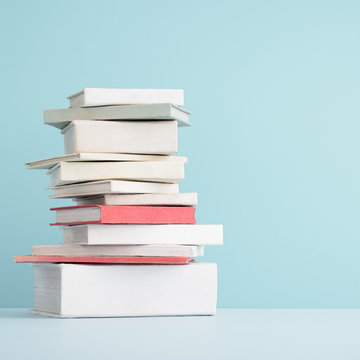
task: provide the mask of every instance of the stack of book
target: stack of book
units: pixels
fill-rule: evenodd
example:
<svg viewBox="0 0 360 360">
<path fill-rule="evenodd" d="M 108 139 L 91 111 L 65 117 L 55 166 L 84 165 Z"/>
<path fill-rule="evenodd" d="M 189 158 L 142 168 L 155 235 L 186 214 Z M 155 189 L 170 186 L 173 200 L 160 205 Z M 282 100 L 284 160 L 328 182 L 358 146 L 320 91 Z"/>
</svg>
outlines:
<svg viewBox="0 0 360 360">
<path fill-rule="evenodd" d="M 195 219 L 196 193 L 180 193 L 178 184 L 184 177 L 184 168 L 187 158 L 173 155 L 178 152 L 177 137 L 178 126 L 189 126 L 189 112 L 183 109 L 183 90 L 123 89 L 92 89 L 88 88 L 69 97 L 70 109 L 44 110 L 44 122 L 60 129 L 64 137 L 65 155 L 30 162 L 26 164 L 29 169 L 48 169 L 50 187 L 55 192 L 50 197 L 56 199 L 71 198 L 77 205 L 50 209 L 56 213 L 56 220 L 53 226 L 61 226 L 63 230 L 63 244 L 33 246 L 32 255 L 15 257 L 15 261 L 34 263 L 34 313 L 64 317 L 91 317 L 181 315 L 211 315 L 216 313 L 217 287 L 217 267 L 215 263 L 199 262 L 193 259 L 203 255 L 205 245 L 222 245 L 222 225 L 197 225 Z"/>
</svg>

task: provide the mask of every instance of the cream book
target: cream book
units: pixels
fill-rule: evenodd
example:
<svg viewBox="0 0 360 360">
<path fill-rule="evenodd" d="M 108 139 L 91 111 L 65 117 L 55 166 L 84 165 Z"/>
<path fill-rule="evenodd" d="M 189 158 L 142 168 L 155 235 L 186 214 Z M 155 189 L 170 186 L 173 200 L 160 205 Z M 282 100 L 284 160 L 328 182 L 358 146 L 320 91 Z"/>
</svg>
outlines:
<svg viewBox="0 0 360 360">
<path fill-rule="evenodd" d="M 25 163 L 27 169 L 49 169 L 57 164 L 61 162 L 74 162 L 78 161 L 82 162 L 109 161 L 122 161 L 126 162 L 149 161 L 181 161 L 186 164 L 187 160 L 187 157 L 179 156 L 150 155 L 135 154 L 113 153 L 74 153 L 70 154 L 37 160 L 28 162 Z"/>
<path fill-rule="evenodd" d="M 150 104 L 155 104 L 168 103 L 180 106 L 184 105 L 184 93 L 182 89 L 121 89 L 99 88 L 84 88 L 84 89 L 68 97 L 71 107 L 90 107 L 114 105 Z"/>
<path fill-rule="evenodd" d="M 87 245 L 60 244 L 58 245 L 36 245 L 32 247 L 32 255 L 35 256 L 104 256 L 117 257 L 115 256 L 124 257 L 142 256 L 151 257 L 158 256 L 173 257 L 171 256 L 180 257 L 196 257 L 204 255 L 204 249 L 202 246 L 180 245 L 101 245 L 95 245 L 93 246 Z"/>
<path fill-rule="evenodd" d="M 99 180 L 128 180 L 149 182 L 172 183 L 176 183 L 180 181 L 184 178 L 184 163 L 179 161 L 175 162 L 61 162 L 47 171 L 50 176 L 50 186 L 56 186 L 65 184 L 78 183 Z"/>
<path fill-rule="evenodd" d="M 120 153 L 139 154 L 170 155 L 176 153 L 178 148 L 177 143 L 177 124 L 173 121 L 140 121 L 136 122 L 126 121 L 113 122 L 105 121 L 100 121 L 74 120 L 61 131 L 64 136 L 64 145 L 66 154 L 86 152 L 91 153 Z"/>
<path fill-rule="evenodd" d="M 149 244 L 168 245 L 223 245 L 223 225 L 201 225 L 197 224 L 191 225 L 176 224 L 162 225 L 130 225 L 126 224 L 116 225 L 88 224 L 86 225 L 79 225 L 63 227 L 63 244 L 105 245 L 145 245 Z"/>
<path fill-rule="evenodd" d="M 149 205 L 178 206 L 193 206 L 197 205 L 197 193 L 172 193 L 168 194 L 164 193 L 165 194 L 133 194 L 127 195 L 109 194 L 105 194 L 100 196 L 88 197 L 82 197 L 73 199 L 77 204 L 78 206 L 85 205 L 99 204 L 100 205 Z"/>
<path fill-rule="evenodd" d="M 101 265 L 71 264 L 34 264 L 34 306 L 33 313 L 49 316 L 62 317 L 110 317 L 133 316 L 167 316 L 198 315 L 212 315 L 216 314 L 217 290 L 217 267 L 215 263 L 195 262 L 187 265 Z"/>
<path fill-rule="evenodd" d="M 146 104 L 144 105 L 134 105 L 112 106 L 85 108 L 74 108 L 56 109 L 44 110 L 44 123 L 61 129 L 74 120 L 108 120 L 106 121 L 130 120 L 135 122 L 138 120 L 154 120 L 158 121 L 169 120 L 175 120 L 179 126 L 190 126 L 189 118 L 190 112 L 172 104 Z"/>
<path fill-rule="evenodd" d="M 165 193 L 179 193 L 179 185 L 177 184 L 158 183 L 133 181 L 115 180 L 107 180 L 105 181 L 94 181 L 53 187 L 49 188 L 54 191 L 54 195 L 48 196 L 51 198 L 66 198 L 96 196 L 107 194 L 130 194 Z"/>
</svg>

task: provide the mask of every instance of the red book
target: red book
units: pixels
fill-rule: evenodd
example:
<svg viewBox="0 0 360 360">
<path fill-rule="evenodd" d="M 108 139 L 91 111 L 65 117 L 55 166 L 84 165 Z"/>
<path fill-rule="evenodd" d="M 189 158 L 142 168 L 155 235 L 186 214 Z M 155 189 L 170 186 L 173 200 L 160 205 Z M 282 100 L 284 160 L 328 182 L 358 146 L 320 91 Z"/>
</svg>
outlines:
<svg viewBox="0 0 360 360">
<path fill-rule="evenodd" d="M 171 207 L 173 206 L 135 206 L 113 205 L 86 205 L 82 206 L 78 206 L 51 208 L 50 210 L 56 211 L 56 223 L 50 225 L 63 225 L 86 224 L 195 224 L 195 208 L 187 206 Z"/>
<path fill-rule="evenodd" d="M 69 256 L 15 256 L 14 258 L 15 262 L 20 263 L 81 263 L 116 264 L 149 264 L 172 265 L 176 264 L 183 265 L 193 262 L 193 259 L 186 257 L 116 257 L 94 256 L 85 256 L 79 257 Z"/>
</svg>

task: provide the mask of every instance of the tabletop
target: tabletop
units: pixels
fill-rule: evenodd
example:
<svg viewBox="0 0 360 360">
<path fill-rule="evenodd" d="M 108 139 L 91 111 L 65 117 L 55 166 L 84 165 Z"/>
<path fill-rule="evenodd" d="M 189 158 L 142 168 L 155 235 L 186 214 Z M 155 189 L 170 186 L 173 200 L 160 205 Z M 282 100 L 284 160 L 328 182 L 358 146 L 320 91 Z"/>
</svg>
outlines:
<svg viewBox="0 0 360 360">
<path fill-rule="evenodd" d="M 0 359 L 97 359 L 192 359 L 267 359 L 286 360 L 333 359 L 343 360 L 352 359 L 360 359 L 360 310 L 304 309 L 218 309 L 217 316 L 129 318 L 61 319 L 42 317 L 29 314 L 27 309 L 2 308 L 0 312 Z"/>
</svg>

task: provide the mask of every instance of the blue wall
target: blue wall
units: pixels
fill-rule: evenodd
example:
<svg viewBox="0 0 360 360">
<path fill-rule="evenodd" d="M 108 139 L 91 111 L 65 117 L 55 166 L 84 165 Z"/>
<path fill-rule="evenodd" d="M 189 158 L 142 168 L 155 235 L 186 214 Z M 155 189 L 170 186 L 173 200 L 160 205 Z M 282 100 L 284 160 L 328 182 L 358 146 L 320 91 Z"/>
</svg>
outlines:
<svg viewBox="0 0 360 360">
<path fill-rule="evenodd" d="M 360 117 L 359 113 L 360 85 L 360 3 L 355 1 L 40 1 L 4 2 L 0 15 L 1 65 L 1 194 L 0 306 L 32 306 L 32 272 L 29 265 L 14 265 L 12 256 L 31 253 L 31 244 L 54 244 L 61 241 L 61 232 L 48 226 L 52 219 L 49 207 L 68 203 L 46 199 L 48 179 L 43 171 L 26 171 L 23 162 L 63 154 L 62 138 L 57 129 L 42 125 L 42 109 L 67 107 L 66 96 L 85 87 L 184 88 L 186 108 L 192 111 L 193 127 L 180 129 L 180 154 L 190 157 L 181 191 L 198 191 L 200 201 L 197 212 L 199 223 L 224 223 L 225 247 L 207 249 L 206 259 L 219 263 L 219 307 L 360 307 L 360 225 Z"/>
</svg>

